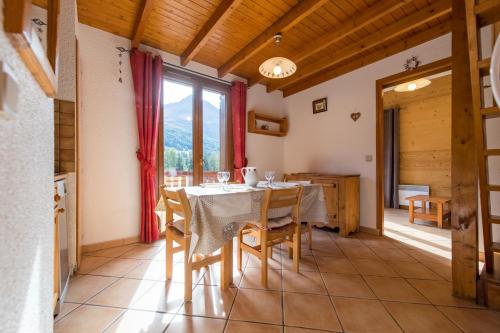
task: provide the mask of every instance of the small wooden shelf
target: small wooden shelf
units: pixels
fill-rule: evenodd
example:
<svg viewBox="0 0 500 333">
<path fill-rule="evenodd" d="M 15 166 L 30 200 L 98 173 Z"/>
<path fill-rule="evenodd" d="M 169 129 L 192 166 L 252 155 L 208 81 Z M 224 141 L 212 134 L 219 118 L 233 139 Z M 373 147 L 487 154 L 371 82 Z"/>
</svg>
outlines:
<svg viewBox="0 0 500 333">
<path fill-rule="evenodd" d="M 251 133 L 267 135 L 281 137 L 286 136 L 288 129 L 288 119 L 285 117 L 281 118 L 267 115 L 263 114 L 257 113 L 253 110 L 248 112 L 248 132 Z M 258 120 L 260 121 L 274 123 L 279 125 L 279 131 L 275 130 L 268 130 L 260 128 L 256 125 Z"/>
</svg>

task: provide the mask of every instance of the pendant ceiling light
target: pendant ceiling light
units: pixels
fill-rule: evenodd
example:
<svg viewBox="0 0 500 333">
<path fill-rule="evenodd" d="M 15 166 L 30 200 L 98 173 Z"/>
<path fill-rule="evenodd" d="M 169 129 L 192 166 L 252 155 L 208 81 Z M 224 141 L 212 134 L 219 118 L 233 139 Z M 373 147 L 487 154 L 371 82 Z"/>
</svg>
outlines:
<svg viewBox="0 0 500 333">
<path fill-rule="evenodd" d="M 409 92 L 417 90 L 425 87 L 431 84 L 431 81 L 427 79 L 423 78 L 404 83 L 396 86 L 394 90 L 397 92 Z"/>
<path fill-rule="evenodd" d="M 275 57 L 268 59 L 261 64 L 259 68 L 259 71 L 263 76 L 274 79 L 286 78 L 294 74 L 297 68 L 294 62 L 284 57 Z M 274 36 L 274 40 L 277 47 L 280 45 L 282 38 L 282 33 L 278 33 Z"/>
</svg>

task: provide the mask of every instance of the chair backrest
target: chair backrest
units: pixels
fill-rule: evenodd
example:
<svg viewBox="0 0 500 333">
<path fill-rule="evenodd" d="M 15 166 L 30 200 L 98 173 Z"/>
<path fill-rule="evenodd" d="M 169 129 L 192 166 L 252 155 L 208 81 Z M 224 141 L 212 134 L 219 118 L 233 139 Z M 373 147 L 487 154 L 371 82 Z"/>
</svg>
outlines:
<svg viewBox="0 0 500 333">
<path fill-rule="evenodd" d="M 274 189 L 270 188 L 266 189 L 264 197 L 262 204 L 261 213 L 261 220 L 260 222 L 262 227 L 267 227 L 268 218 L 268 214 L 270 209 L 281 208 L 285 208 L 289 207 L 292 208 L 292 218 L 295 222 L 299 222 L 300 212 L 300 205 L 302 197 L 303 190 L 303 186 L 298 186 L 293 188 L 281 189 Z"/>
<path fill-rule="evenodd" d="M 190 233 L 190 226 L 192 214 L 191 207 L 185 191 L 183 188 L 177 189 L 168 188 L 167 185 L 161 185 L 160 188 L 160 192 L 164 201 L 166 210 L 166 220 L 167 224 L 172 224 L 174 220 L 173 216 L 174 214 L 179 215 L 184 217 L 184 234 L 189 235 Z"/>
</svg>

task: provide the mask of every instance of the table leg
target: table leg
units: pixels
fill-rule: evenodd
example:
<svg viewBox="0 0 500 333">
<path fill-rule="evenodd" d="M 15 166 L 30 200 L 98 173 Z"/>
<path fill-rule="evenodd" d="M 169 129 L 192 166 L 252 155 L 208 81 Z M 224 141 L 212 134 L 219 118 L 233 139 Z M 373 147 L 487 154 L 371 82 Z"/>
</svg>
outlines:
<svg viewBox="0 0 500 333">
<path fill-rule="evenodd" d="M 422 201 L 421 203 L 422 211 L 423 213 L 427 213 L 427 203 L 426 201 Z M 429 209 L 430 211 L 430 206 Z"/>
<path fill-rule="evenodd" d="M 443 203 L 439 203 L 441 202 L 437 203 L 437 218 L 438 228 L 442 228 L 443 226 Z"/>
<path fill-rule="evenodd" d="M 413 200 L 409 200 L 409 221 L 410 223 L 414 223 L 414 202 Z"/>
<path fill-rule="evenodd" d="M 224 290 L 228 289 L 233 282 L 233 276 L 232 272 L 233 268 L 233 241 L 233 240 L 226 241 L 221 251 L 221 257 L 223 258 L 223 262 L 221 265 L 221 279 L 222 289 Z"/>
</svg>

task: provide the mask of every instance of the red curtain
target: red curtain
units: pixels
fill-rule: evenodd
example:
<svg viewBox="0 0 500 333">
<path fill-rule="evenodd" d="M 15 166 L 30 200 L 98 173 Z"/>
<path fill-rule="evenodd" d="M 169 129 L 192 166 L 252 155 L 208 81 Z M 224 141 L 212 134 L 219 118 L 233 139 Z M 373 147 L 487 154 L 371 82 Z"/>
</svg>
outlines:
<svg viewBox="0 0 500 333">
<path fill-rule="evenodd" d="M 246 98 L 247 86 L 242 82 L 236 81 L 232 83 L 231 90 L 231 104 L 233 128 L 234 159 L 234 177 L 236 181 L 243 182 L 243 178 L 241 174 L 241 168 L 247 166 L 247 162 L 245 150 L 246 128 Z"/>
<path fill-rule="evenodd" d="M 134 85 L 139 141 L 140 146 L 136 153 L 137 158 L 140 162 L 141 190 L 141 241 L 147 243 L 152 242 L 159 239 L 159 230 L 157 217 L 155 213 L 157 180 L 156 177 L 156 164 L 158 133 L 158 128 L 160 115 L 162 86 L 162 60 L 159 56 L 154 57 L 149 53 L 144 53 L 136 49 L 131 51 L 130 58 Z"/>
</svg>

